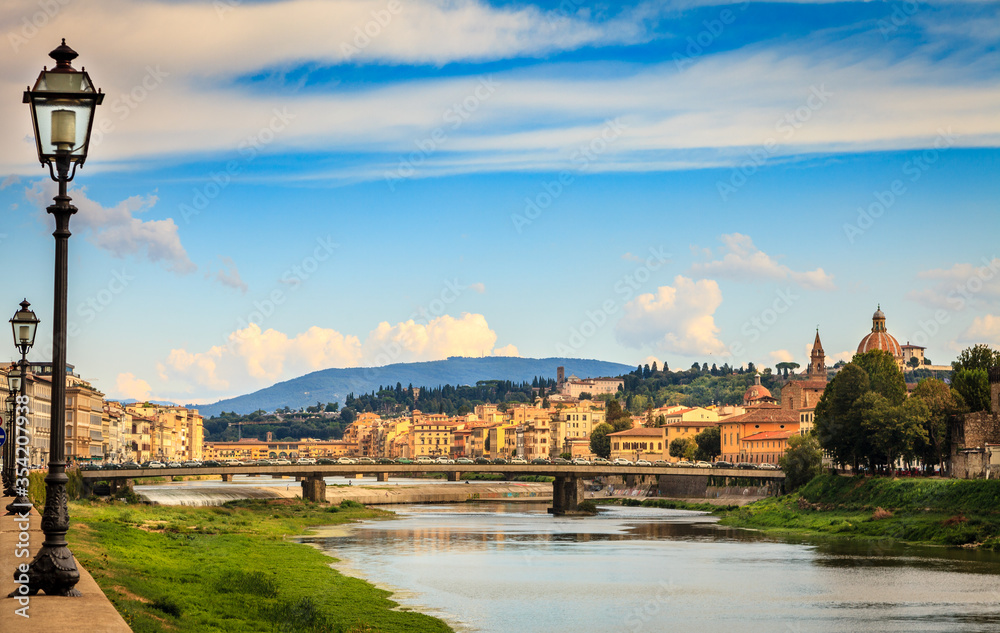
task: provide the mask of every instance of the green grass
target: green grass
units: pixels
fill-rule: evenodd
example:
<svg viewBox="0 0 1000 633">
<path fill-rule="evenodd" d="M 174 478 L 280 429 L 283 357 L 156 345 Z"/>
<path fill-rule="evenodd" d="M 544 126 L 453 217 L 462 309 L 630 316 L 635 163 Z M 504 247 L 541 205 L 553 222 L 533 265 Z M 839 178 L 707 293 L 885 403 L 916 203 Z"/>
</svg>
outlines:
<svg viewBox="0 0 1000 633">
<path fill-rule="evenodd" d="M 319 505 L 297 500 L 247 500 L 209 508 L 146 506 L 84 501 L 71 503 L 70 547 L 136 633 L 175 631 L 197 633 L 232 632 L 442 632 L 451 630 L 444 622 L 418 613 L 396 610 L 389 593 L 361 580 L 342 575 L 330 567 L 331 558 L 314 548 L 288 539 L 316 526 L 390 516 L 387 512 L 365 508 L 349 500 L 338 506 Z"/>
<path fill-rule="evenodd" d="M 854 478 L 820 475 L 794 494 L 762 500 L 724 513 L 719 523 L 728 526 L 750 528 L 774 532 L 807 533 L 862 539 L 896 540 L 913 543 L 954 546 L 964 545 L 1000 550 L 1000 481 L 939 480 L 927 479 Z M 880 508 L 891 515 L 881 518 L 875 514 Z"/>
</svg>

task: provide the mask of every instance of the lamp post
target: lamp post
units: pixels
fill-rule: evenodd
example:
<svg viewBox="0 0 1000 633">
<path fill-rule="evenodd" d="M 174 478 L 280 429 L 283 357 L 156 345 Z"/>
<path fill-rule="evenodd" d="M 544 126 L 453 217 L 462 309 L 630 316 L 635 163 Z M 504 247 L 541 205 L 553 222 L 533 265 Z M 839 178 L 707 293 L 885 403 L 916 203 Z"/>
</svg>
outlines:
<svg viewBox="0 0 1000 633">
<path fill-rule="evenodd" d="M 65 536 L 69 528 L 65 466 L 65 419 L 68 252 L 69 219 L 77 210 L 67 193 L 67 184 L 86 160 L 96 106 L 103 102 L 104 94 L 95 89 L 86 70 L 75 70 L 71 64 L 79 54 L 63 43 L 49 54 L 57 63 L 52 70 L 43 68 L 35 84 L 24 93 L 23 102 L 29 104 L 40 163 L 48 168 L 52 179 L 58 183 L 58 193 L 46 211 L 55 217 L 55 269 L 53 313 L 53 343 L 49 470 L 46 479 L 46 501 L 41 525 L 45 536 L 43 544 L 29 568 L 29 594 L 44 591 L 48 595 L 81 596 L 75 588 L 80 576 L 75 560 L 67 545 Z"/>
<path fill-rule="evenodd" d="M 30 310 L 30 303 L 25 299 L 20 304 L 20 308 L 10 320 L 15 346 L 21 354 L 20 366 L 20 375 L 16 377 L 8 376 L 9 383 L 12 387 L 12 392 L 16 391 L 20 397 L 19 401 L 25 408 L 25 418 L 30 410 L 27 404 L 26 394 L 27 388 L 27 364 L 26 355 L 33 345 L 39 321 L 34 312 Z M 26 494 L 26 486 L 17 486 L 17 436 L 21 434 L 17 430 L 20 425 L 16 424 L 18 408 L 15 404 L 15 414 L 12 418 L 11 434 L 9 440 L 9 473 L 16 499 L 6 507 L 7 513 L 12 514 L 27 511 L 32 505 Z"/>
<path fill-rule="evenodd" d="M 8 379 L 9 383 L 9 391 L 6 401 L 6 418 L 8 421 L 8 437 L 7 441 L 3 447 L 3 452 L 4 466 L 2 475 L 4 488 L 4 496 L 11 497 L 15 496 L 13 489 L 13 481 L 11 469 L 11 461 L 8 452 L 13 443 L 13 438 L 15 403 L 15 392 L 20 390 L 15 388 L 14 382 L 15 378 L 9 375 Z"/>
</svg>

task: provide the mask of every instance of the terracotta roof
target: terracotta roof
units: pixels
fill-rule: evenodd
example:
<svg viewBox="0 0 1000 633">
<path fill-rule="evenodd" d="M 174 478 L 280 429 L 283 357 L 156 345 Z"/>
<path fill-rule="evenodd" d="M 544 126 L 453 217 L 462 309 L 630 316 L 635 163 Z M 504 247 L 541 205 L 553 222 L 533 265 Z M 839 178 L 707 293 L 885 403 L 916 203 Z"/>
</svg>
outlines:
<svg viewBox="0 0 1000 633">
<path fill-rule="evenodd" d="M 758 441 L 765 440 L 786 439 L 799 433 L 796 431 L 766 431 L 744 437 L 741 441 Z"/>
<path fill-rule="evenodd" d="M 720 422 L 709 420 L 690 420 L 688 421 L 678 420 L 676 421 L 671 421 L 666 423 L 666 426 L 678 427 L 679 426 L 716 426 Z"/>
<path fill-rule="evenodd" d="M 902 356 L 902 349 L 898 342 L 892 335 L 887 332 L 876 331 L 878 332 L 872 332 L 865 336 L 859 344 L 857 351 L 858 354 L 877 349 L 886 351 L 890 353 L 894 356 Z"/>
<path fill-rule="evenodd" d="M 784 409 L 778 405 L 767 403 L 747 406 L 748 411 L 741 415 L 733 416 L 722 421 L 720 424 L 767 422 L 781 422 L 798 423 L 798 413 L 795 411 Z"/>
<path fill-rule="evenodd" d="M 615 436 L 623 436 L 627 435 L 632 436 L 651 436 L 664 437 L 663 427 L 659 427 L 657 428 L 636 428 L 607 434 L 608 437 Z"/>
</svg>

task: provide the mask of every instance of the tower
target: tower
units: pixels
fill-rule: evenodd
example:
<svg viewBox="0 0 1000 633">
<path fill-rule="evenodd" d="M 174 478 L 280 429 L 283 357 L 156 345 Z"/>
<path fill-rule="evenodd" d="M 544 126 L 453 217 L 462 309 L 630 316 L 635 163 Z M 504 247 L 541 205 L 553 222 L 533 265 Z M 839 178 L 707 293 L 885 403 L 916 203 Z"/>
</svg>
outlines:
<svg viewBox="0 0 1000 633">
<path fill-rule="evenodd" d="M 825 355 L 817 328 L 816 334 L 810 358 L 810 363 L 807 369 L 807 377 L 810 379 L 827 381 L 827 374 L 825 364 Z"/>
</svg>

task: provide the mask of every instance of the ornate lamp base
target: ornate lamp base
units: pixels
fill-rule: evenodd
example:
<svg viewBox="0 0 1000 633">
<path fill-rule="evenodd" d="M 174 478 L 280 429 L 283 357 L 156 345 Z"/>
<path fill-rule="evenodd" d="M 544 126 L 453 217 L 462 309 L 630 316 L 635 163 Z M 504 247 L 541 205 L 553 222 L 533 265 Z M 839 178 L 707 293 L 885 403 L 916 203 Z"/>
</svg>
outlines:
<svg viewBox="0 0 1000 633">
<path fill-rule="evenodd" d="M 31 509 L 32 505 L 31 501 L 25 495 L 17 495 L 15 499 L 11 503 L 6 506 L 7 515 L 19 514 L 23 512 L 26 512 Z"/>
<path fill-rule="evenodd" d="M 28 595 L 34 595 L 40 591 L 48 595 L 54 595 L 70 597 L 79 597 L 83 595 L 74 587 L 79 582 L 80 576 L 74 556 L 66 545 L 56 546 L 44 545 L 28 568 Z M 19 593 L 15 591 L 8 597 L 18 597 Z"/>
</svg>

